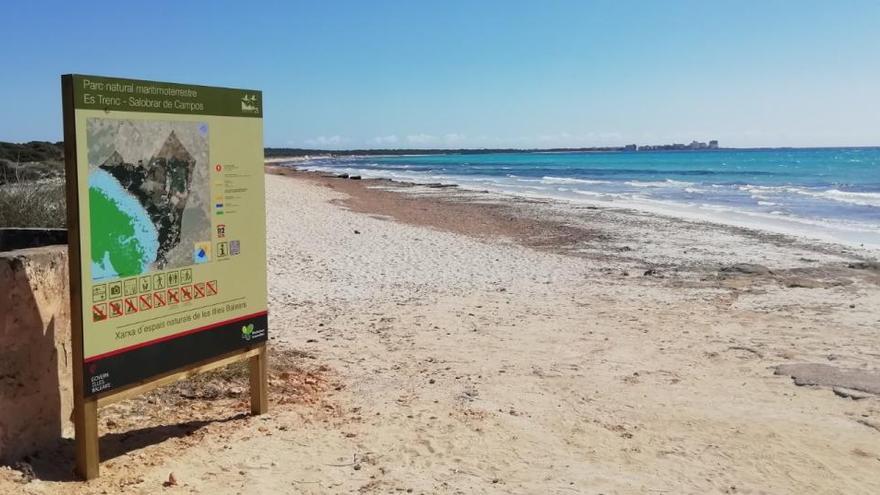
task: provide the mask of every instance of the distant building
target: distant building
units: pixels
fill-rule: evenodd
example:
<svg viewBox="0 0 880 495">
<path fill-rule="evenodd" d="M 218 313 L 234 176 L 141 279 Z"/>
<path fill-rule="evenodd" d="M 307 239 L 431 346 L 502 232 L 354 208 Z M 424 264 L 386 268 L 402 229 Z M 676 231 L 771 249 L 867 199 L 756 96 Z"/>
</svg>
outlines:
<svg viewBox="0 0 880 495">
<path fill-rule="evenodd" d="M 694 140 L 689 144 L 678 143 L 657 145 L 640 145 L 642 146 L 630 145 L 626 146 L 626 150 L 634 149 L 640 151 L 669 151 L 692 150 L 718 149 L 718 140 L 713 140 L 707 143 Z"/>
<path fill-rule="evenodd" d="M 624 147 L 624 151 L 636 151 L 638 148 L 636 144 L 629 144 Z"/>
</svg>

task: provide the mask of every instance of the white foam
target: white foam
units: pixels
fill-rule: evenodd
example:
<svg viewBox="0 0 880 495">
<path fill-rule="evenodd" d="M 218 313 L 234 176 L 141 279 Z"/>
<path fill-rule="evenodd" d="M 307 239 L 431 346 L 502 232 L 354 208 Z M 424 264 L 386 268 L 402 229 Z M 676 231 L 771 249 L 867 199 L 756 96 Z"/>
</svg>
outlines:
<svg viewBox="0 0 880 495">
<path fill-rule="evenodd" d="M 624 183 L 632 187 L 649 188 L 674 187 L 679 187 L 683 188 L 692 186 L 695 184 L 691 182 L 678 181 L 667 179 L 663 181 L 639 181 L 635 180 Z"/>
<path fill-rule="evenodd" d="M 754 199 L 768 199 L 768 195 L 781 194 L 786 193 L 803 195 L 823 199 L 864 206 L 876 206 L 880 207 L 880 193 L 868 192 L 860 192 L 842 191 L 837 189 L 821 190 L 790 186 L 767 186 L 745 185 L 737 187 L 739 190 L 750 193 Z"/>
<path fill-rule="evenodd" d="M 804 193 L 813 196 L 831 199 L 836 201 L 865 206 L 875 206 L 880 207 L 880 193 L 854 192 L 841 191 L 836 189 L 832 189 L 827 191 L 816 193 Z"/>
<path fill-rule="evenodd" d="M 593 184 L 591 185 L 600 184 L 611 184 L 611 181 L 595 180 L 586 179 L 568 178 L 553 177 L 549 176 L 544 176 L 541 180 L 542 183 L 547 184 Z"/>
</svg>

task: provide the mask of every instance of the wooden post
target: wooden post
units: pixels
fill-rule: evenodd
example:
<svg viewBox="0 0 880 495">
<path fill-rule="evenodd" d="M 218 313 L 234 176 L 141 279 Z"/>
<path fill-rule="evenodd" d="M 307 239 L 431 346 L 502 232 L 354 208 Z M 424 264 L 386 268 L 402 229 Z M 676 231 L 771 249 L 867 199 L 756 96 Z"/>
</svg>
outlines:
<svg viewBox="0 0 880 495">
<path fill-rule="evenodd" d="M 75 451 L 76 471 L 84 480 L 90 480 L 99 477 L 99 437 L 97 427 L 98 423 L 97 416 L 97 400 L 93 398 L 80 399 L 75 406 L 74 416 L 75 426 Z"/>
<path fill-rule="evenodd" d="M 62 76 L 63 126 L 64 132 L 68 242 L 69 283 L 73 364 L 73 377 L 75 444 L 75 461 L 77 474 L 87 480 L 99 477 L 99 452 L 97 424 L 97 399 L 85 397 L 83 369 L 83 327 L 80 255 L 81 251 L 79 225 L 79 201 L 76 139 L 73 94 L 74 90 L 72 76 Z"/>
<path fill-rule="evenodd" d="M 264 343 L 258 347 L 259 351 L 257 354 L 249 358 L 249 370 L 251 405 L 251 410 L 252 414 L 257 415 L 263 414 L 268 412 L 267 359 L 266 344 Z"/>
</svg>

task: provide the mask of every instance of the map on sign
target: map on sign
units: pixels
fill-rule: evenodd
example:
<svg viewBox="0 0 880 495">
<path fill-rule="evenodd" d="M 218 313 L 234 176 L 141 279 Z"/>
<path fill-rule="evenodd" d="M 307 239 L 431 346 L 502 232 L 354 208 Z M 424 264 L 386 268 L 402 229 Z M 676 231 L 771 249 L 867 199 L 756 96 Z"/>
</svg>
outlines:
<svg viewBox="0 0 880 495">
<path fill-rule="evenodd" d="M 88 191 L 91 245 L 91 279 L 95 281 L 136 275 L 210 261 L 211 230 L 210 201 L 210 170 L 208 160 L 209 129 L 207 123 L 189 122 L 88 118 L 86 138 L 88 150 Z"/>
</svg>

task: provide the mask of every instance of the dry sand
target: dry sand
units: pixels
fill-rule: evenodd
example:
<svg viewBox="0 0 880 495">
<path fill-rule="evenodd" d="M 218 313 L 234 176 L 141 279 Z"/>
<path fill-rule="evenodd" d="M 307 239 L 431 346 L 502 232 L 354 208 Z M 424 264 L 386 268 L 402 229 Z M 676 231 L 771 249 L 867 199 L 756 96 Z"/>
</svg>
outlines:
<svg viewBox="0 0 880 495">
<path fill-rule="evenodd" d="M 69 443 L 32 461 L 37 479 L 23 484 L 20 471 L 0 471 L 0 492 L 7 493 L 634 493 L 817 493 L 880 494 L 880 397 L 872 393 L 880 363 L 880 275 L 875 253 L 742 230 L 636 213 L 521 200 L 435 188 L 288 173 L 293 177 L 267 175 L 269 242 L 270 321 L 275 352 L 272 413 L 264 417 L 235 416 L 247 410 L 238 375 L 212 377 L 209 383 L 186 384 L 102 411 L 103 448 L 112 454 L 99 480 L 84 484 L 70 480 Z M 813 362 L 807 369 L 782 368 L 783 373 L 810 375 L 801 387 L 774 367 Z M 165 487 L 171 472 L 177 484 Z"/>
</svg>

